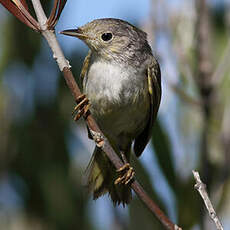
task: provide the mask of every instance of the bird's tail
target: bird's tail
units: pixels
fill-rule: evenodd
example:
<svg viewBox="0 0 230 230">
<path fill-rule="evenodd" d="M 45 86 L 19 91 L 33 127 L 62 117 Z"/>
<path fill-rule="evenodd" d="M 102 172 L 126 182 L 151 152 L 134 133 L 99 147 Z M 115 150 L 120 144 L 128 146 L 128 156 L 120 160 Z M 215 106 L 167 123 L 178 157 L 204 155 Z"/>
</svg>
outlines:
<svg viewBox="0 0 230 230">
<path fill-rule="evenodd" d="M 108 192 L 109 193 L 114 204 L 114 205 L 118 205 L 121 203 L 124 205 L 129 203 L 131 200 L 131 191 L 130 187 L 126 185 L 120 184 L 115 185 L 114 182 L 117 179 L 118 175 L 115 168 L 109 160 L 106 155 L 100 148 L 96 147 L 93 154 L 86 171 L 87 175 L 87 185 L 89 189 L 89 190 L 93 192 L 93 198 L 96 199 L 102 195 L 103 195 Z"/>
</svg>

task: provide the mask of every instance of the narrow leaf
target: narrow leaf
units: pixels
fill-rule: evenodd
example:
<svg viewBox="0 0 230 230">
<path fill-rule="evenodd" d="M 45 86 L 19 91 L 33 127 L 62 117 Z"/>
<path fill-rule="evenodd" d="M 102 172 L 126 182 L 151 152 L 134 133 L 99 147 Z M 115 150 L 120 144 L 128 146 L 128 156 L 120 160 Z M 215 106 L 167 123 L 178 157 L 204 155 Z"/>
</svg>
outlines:
<svg viewBox="0 0 230 230">
<path fill-rule="evenodd" d="M 55 0 L 54 5 L 49 18 L 47 23 L 49 28 L 54 28 L 55 24 L 56 25 L 61 14 L 67 1 L 68 0 Z"/>
<path fill-rule="evenodd" d="M 59 4 L 59 0 L 55 0 L 54 3 L 53 7 L 47 22 L 49 28 L 50 28 L 50 24 L 51 26 L 54 20 L 55 20 L 57 9 Z"/>
<path fill-rule="evenodd" d="M 36 29 L 37 30 L 39 30 L 39 24 L 31 15 L 21 2 L 20 0 L 10 0 L 14 2 L 20 11 L 28 20 Z"/>
<path fill-rule="evenodd" d="M 57 21 L 59 19 L 61 12 L 62 12 L 67 1 L 68 0 L 60 0 L 60 2 L 57 16 Z"/>
<path fill-rule="evenodd" d="M 28 12 L 28 6 L 26 0 L 20 0 L 22 4 L 25 8 Z"/>
<path fill-rule="evenodd" d="M 39 30 L 39 26 L 37 22 L 30 14 L 27 10 L 28 8 L 28 6 L 25 0 L 22 1 L 22 2 L 18 0 L 14 0 L 10 1 L 11 0 L 0 0 L 0 3 L 10 12 L 22 22 L 31 28 L 37 31 Z"/>
<path fill-rule="evenodd" d="M 28 11 L 28 6 L 26 0 L 19 0 L 23 6 L 24 6 L 27 11 Z M 9 0 L 7 1 L 11 1 L 14 2 L 17 6 L 18 4 L 16 3 L 18 2 L 13 0 Z"/>
</svg>

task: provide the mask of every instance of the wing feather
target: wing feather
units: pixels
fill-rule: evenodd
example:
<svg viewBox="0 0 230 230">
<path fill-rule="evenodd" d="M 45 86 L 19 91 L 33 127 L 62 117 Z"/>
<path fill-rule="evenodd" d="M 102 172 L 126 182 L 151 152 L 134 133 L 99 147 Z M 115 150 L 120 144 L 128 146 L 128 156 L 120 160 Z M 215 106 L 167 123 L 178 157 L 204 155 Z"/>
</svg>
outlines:
<svg viewBox="0 0 230 230">
<path fill-rule="evenodd" d="M 85 78 L 87 77 L 88 69 L 90 61 L 91 55 L 92 53 L 90 49 L 87 55 L 84 60 L 82 68 L 80 75 L 81 83 L 83 87 L 83 83 L 84 79 Z M 91 134 L 89 130 L 89 128 L 87 125 L 88 137 L 89 139 L 93 139 Z"/>
<path fill-rule="evenodd" d="M 92 52 L 90 49 L 87 55 L 84 60 L 82 68 L 80 75 L 81 80 L 81 84 L 83 85 L 83 81 L 84 79 L 87 75 L 90 61 L 92 53 Z"/>
<path fill-rule="evenodd" d="M 154 121 L 155 121 L 156 117 L 159 107 L 161 99 L 161 73 L 160 68 L 158 63 L 154 57 L 153 58 L 152 62 L 147 68 L 146 73 L 147 77 L 149 94 L 150 98 L 150 110 L 149 119 L 145 128 L 136 138 L 134 144 L 134 151 L 137 157 L 139 157 L 143 151 L 147 144 L 151 136 L 151 133 Z"/>
</svg>

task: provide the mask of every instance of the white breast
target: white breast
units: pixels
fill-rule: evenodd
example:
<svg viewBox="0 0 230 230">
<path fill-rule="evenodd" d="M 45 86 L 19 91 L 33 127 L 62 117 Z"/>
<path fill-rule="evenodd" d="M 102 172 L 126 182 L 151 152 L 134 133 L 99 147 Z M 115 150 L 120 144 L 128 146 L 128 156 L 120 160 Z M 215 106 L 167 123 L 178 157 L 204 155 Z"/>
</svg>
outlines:
<svg viewBox="0 0 230 230">
<path fill-rule="evenodd" d="M 90 100 L 91 106 L 90 110 L 105 133 L 113 133 L 113 135 L 118 135 L 123 132 L 134 133 L 139 129 L 145 126 L 145 122 L 149 109 L 149 101 L 147 85 L 147 79 L 144 75 L 144 71 L 136 71 L 130 67 L 123 67 L 117 64 L 109 64 L 106 62 L 98 62 L 93 63 L 89 68 L 88 75 L 87 75 L 83 84 L 84 88 L 84 92 Z"/>
<path fill-rule="evenodd" d="M 96 62 L 90 66 L 87 78 L 87 81 L 85 85 L 85 90 L 87 94 L 92 98 L 90 99 L 96 100 L 105 99 L 111 101 L 119 101 L 120 99 L 119 94 L 120 96 L 121 91 L 124 86 L 125 82 L 129 80 L 129 77 L 130 73 L 124 69 L 117 65 L 108 64 L 107 62 Z"/>
</svg>

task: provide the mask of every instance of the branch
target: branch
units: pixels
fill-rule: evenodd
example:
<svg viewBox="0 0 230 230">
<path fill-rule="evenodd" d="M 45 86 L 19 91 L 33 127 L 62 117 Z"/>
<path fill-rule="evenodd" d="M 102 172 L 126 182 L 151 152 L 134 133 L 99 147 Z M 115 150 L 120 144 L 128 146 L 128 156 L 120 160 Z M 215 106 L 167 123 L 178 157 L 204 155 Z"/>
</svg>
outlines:
<svg viewBox="0 0 230 230">
<path fill-rule="evenodd" d="M 65 58 L 54 33 L 54 29 L 53 27 L 56 23 L 66 2 L 66 0 L 55 1 L 54 6 L 56 9 L 52 11 L 48 21 L 41 4 L 39 0 L 32 0 L 32 2 L 38 21 L 40 27 L 40 31 L 47 41 L 53 53 L 53 56 L 57 63 L 75 100 L 82 94 L 75 80 L 71 71 L 71 67 L 68 62 Z M 106 138 L 99 128 L 95 121 L 93 117 L 89 114 L 86 119 L 87 124 L 96 143 L 106 154 L 115 167 L 118 169 L 123 166 L 123 163 L 111 146 Z M 135 179 L 130 186 L 135 192 L 142 201 L 149 209 L 165 228 L 169 230 L 183 230 L 170 221 L 166 216 L 154 202 L 146 193 L 139 183 Z M 56 16 L 54 12 L 58 9 Z M 59 7 L 57 7 L 57 3 L 59 3 Z"/>
<path fill-rule="evenodd" d="M 223 230 L 223 228 L 218 218 L 211 202 L 209 198 L 208 194 L 206 190 L 206 185 L 201 181 L 200 176 L 198 172 L 193 170 L 193 175 L 196 181 L 194 188 L 197 189 L 201 196 L 203 200 L 208 211 L 210 217 L 214 222 L 216 226 L 217 230 Z"/>
</svg>

